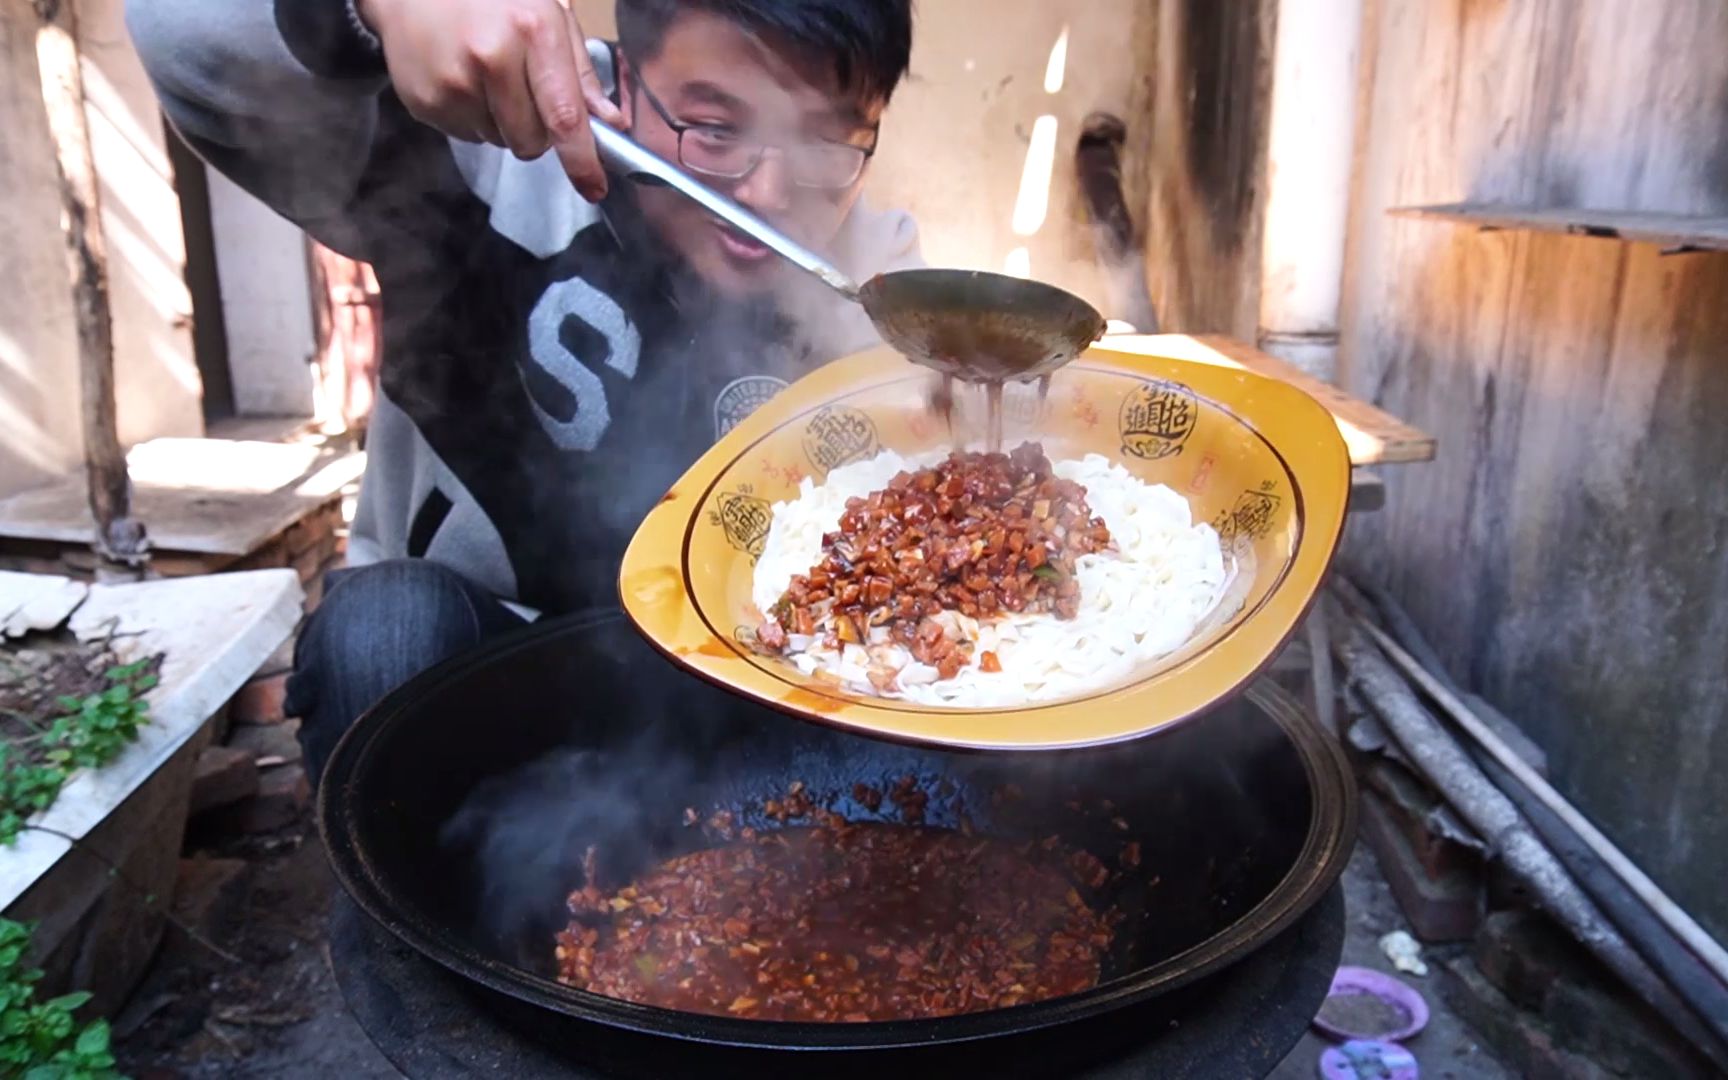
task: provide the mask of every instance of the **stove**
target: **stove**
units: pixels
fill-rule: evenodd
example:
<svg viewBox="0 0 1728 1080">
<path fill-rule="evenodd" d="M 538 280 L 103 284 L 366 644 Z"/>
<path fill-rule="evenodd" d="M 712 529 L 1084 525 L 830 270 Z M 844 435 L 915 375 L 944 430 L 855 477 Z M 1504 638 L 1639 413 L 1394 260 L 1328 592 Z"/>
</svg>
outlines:
<svg viewBox="0 0 1728 1080">
<path fill-rule="evenodd" d="M 1085 1032 L 1066 1028 L 934 1053 L 903 1051 L 845 1058 L 866 1075 L 957 1075 L 987 1072 L 994 1077 L 1060 1077 L 1066 1080 L 1125 1080 L 1156 1076 L 1165 1080 L 1237 1080 L 1268 1075 L 1300 1039 L 1327 993 L 1341 954 L 1344 931 L 1343 891 L 1338 885 L 1279 937 L 1222 972 L 1140 1008 L 1113 1013 Z M 336 978 L 351 1013 L 384 1056 L 410 1080 L 600 1078 L 615 1080 L 644 1075 L 591 1059 L 568 1027 L 548 1028 L 542 1011 L 514 1009 L 512 1001 L 460 979 L 414 951 L 366 917 L 346 896 L 338 896 L 332 915 L 331 956 Z M 682 1066 L 662 1053 L 655 1076 L 706 1073 L 713 1049 L 692 1045 Z M 835 1057 L 821 1055 L 822 1075 L 834 1075 Z M 805 1057 L 795 1062 L 806 1070 L 817 1062 Z"/>
</svg>

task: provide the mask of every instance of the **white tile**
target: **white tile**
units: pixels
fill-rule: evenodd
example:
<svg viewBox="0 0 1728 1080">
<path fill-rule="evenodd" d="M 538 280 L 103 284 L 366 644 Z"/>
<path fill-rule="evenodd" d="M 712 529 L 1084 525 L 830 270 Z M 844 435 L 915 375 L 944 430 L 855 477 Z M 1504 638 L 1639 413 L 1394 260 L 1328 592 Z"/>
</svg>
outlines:
<svg viewBox="0 0 1728 1080">
<path fill-rule="evenodd" d="M 85 598 L 89 588 L 86 584 L 63 577 L 0 571 L 0 636 L 11 638 L 33 631 L 49 631 L 61 626 Z"/>
</svg>

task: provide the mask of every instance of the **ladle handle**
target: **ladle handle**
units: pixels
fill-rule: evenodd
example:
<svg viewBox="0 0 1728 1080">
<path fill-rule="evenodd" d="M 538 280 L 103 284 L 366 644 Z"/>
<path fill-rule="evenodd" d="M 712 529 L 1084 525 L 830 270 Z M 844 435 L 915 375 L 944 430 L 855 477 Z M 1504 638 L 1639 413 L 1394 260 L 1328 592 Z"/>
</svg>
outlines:
<svg viewBox="0 0 1728 1080">
<path fill-rule="evenodd" d="M 601 158 L 614 170 L 633 180 L 672 188 L 764 245 L 850 299 L 858 301 L 858 286 L 845 274 L 826 260 L 793 241 L 731 199 L 706 186 L 625 135 L 595 120 L 591 126 Z"/>
</svg>

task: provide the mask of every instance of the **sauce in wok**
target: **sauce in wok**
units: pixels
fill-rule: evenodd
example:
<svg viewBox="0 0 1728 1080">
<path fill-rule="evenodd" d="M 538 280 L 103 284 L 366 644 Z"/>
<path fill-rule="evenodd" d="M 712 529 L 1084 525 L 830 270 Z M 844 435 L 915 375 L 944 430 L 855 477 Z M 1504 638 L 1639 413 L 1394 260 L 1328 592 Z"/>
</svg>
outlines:
<svg viewBox="0 0 1728 1080">
<path fill-rule="evenodd" d="M 569 898 L 574 920 L 558 937 L 557 958 L 562 982 L 626 1001 L 684 1011 L 774 1021 L 868 1022 L 944 1016 L 1029 1003 L 1076 993 L 1097 985 L 1103 956 L 1114 937 L 1114 916 L 1092 908 L 1078 888 L 1104 880 L 1103 863 L 1052 841 L 1014 843 L 946 830 L 891 824 L 853 824 L 818 810 L 815 826 L 780 829 L 674 858 L 613 893 L 588 885 Z"/>
</svg>

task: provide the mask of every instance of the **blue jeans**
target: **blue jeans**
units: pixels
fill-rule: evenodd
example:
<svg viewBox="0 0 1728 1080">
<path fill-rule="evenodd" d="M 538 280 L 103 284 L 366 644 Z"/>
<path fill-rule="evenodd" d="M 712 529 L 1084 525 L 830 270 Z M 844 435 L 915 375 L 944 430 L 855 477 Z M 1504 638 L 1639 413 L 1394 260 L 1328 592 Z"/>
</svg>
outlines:
<svg viewBox="0 0 1728 1080">
<path fill-rule="evenodd" d="M 334 572 L 326 579 L 326 594 L 302 631 L 295 647 L 294 668 L 287 685 L 286 714 L 302 719 L 300 735 L 308 776 L 315 785 L 337 742 L 355 719 L 392 691 L 434 664 L 526 623 L 486 591 L 445 566 L 422 559 L 402 559 Z"/>
</svg>

